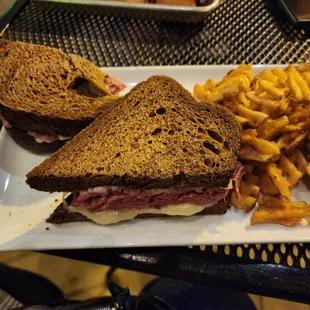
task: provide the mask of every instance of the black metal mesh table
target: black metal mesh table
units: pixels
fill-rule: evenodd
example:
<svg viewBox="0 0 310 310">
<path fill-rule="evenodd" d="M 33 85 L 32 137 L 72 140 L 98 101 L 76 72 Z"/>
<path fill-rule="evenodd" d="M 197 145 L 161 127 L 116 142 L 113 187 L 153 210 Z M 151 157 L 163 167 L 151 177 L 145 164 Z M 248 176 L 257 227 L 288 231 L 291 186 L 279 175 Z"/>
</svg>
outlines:
<svg viewBox="0 0 310 310">
<path fill-rule="evenodd" d="M 112 17 L 97 14 L 61 12 L 51 6 L 48 10 L 41 9 L 36 3 L 29 3 L 13 21 L 3 35 L 6 39 L 19 40 L 58 47 L 68 52 L 76 53 L 88 58 L 100 66 L 177 65 L 218 64 L 236 64 L 244 62 L 270 64 L 309 61 L 310 57 L 309 53 L 310 41 L 305 30 L 295 29 L 286 21 L 272 1 L 254 0 L 227 0 L 207 16 L 204 22 L 193 24 L 186 24 L 158 21 L 140 20 Z"/>
<path fill-rule="evenodd" d="M 81 9 L 77 11 L 64 10 L 51 6 L 41 7 L 37 4 L 23 0 L 17 2 L 15 6 L 2 20 L 3 38 L 43 44 L 60 48 L 67 52 L 79 54 L 91 60 L 99 66 L 127 66 L 172 65 L 221 64 L 255 63 L 270 64 L 305 62 L 310 62 L 310 47 L 309 30 L 295 28 L 286 19 L 274 1 L 254 0 L 227 0 L 207 16 L 203 22 L 190 24 L 155 20 L 145 20 L 107 16 L 101 12 L 96 13 Z M 273 266 L 292 266 L 291 270 L 302 270 L 309 275 L 310 244 L 305 244 L 236 245 L 196 247 L 186 250 L 188 257 L 198 252 L 206 257 L 226 257 L 228 264 L 236 259 L 240 263 L 244 260 L 262 264 L 267 263 Z M 172 253 L 184 253 L 184 248 L 171 248 Z M 72 257 L 74 251 L 55 253 Z M 114 252 L 111 257 L 120 257 L 122 251 Z M 302 283 L 309 289 L 310 281 Z M 136 257 L 145 253 L 140 251 L 136 253 Z M 82 259 L 87 259 L 83 252 Z M 135 255 L 132 250 L 130 255 Z"/>
</svg>

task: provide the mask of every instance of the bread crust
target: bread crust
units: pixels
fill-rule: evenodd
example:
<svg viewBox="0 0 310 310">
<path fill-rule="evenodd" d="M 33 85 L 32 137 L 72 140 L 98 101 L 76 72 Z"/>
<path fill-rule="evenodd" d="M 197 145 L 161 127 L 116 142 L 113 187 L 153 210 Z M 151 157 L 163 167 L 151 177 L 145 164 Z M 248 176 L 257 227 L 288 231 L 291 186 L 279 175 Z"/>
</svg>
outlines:
<svg viewBox="0 0 310 310">
<path fill-rule="evenodd" d="M 66 119 L 58 117 L 40 116 L 34 113 L 30 113 L 23 111 L 13 110 L 7 107 L 2 106 L 2 108 L 0 103 L 0 110 L 3 115 L 12 127 L 20 130 L 36 132 L 41 134 L 54 135 L 56 134 L 69 137 L 74 136 L 89 125 L 94 119 L 94 118 L 77 119 L 74 120 L 70 119 Z"/>
<path fill-rule="evenodd" d="M 35 139 L 31 136 L 27 134 L 27 132 L 14 128 L 10 128 L 12 129 L 6 129 L 8 133 L 13 139 L 14 141 L 22 147 L 29 150 L 34 153 L 41 154 L 53 152 L 60 148 L 60 147 L 64 145 L 65 141 L 57 141 L 50 143 L 37 143 Z"/>
</svg>

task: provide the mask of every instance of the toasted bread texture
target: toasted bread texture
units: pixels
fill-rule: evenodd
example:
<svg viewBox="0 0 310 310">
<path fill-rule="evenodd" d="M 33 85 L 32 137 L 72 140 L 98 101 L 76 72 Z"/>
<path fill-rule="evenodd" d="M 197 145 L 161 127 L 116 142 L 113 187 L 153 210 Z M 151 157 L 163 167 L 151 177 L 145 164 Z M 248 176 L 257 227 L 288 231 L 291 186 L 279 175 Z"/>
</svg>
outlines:
<svg viewBox="0 0 310 310">
<path fill-rule="evenodd" d="M 56 224 L 61 224 L 73 222 L 82 222 L 91 221 L 86 217 L 79 213 L 73 212 L 69 212 L 64 206 L 62 202 L 54 211 L 46 221 L 47 223 Z M 221 200 L 216 205 L 207 208 L 197 214 L 198 215 L 221 215 L 226 213 L 229 207 L 228 201 Z M 164 218 L 171 217 L 167 215 L 149 214 L 140 214 L 136 218 L 159 218 L 166 217 Z"/>
<path fill-rule="evenodd" d="M 66 54 L 60 50 L 54 48 L 26 43 L 0 40 L 0 111 L 12 126 L 20 130 L 33 131 L 44 134 L 58 134 L 71 137 L 91 123 L 101 110 L 105 103 L 112 98 L 106 80 L 107 75 L 89 61 L 79 56 Z"/>
<path fill-rule="evenodd" d="M 27 174 L 27 183 L 33 188 L 44 191 L 71 191 L 84 190 L 92 187 L 109 185 L 154 188 L 201 186 L 216 187 L 226 187 L 237 165 L 237 158 L 240 146 L 241 127 L 231 112 L 222 106 L 215 104 L 199 103 L 175 80 L 166 76 L 153 76 L 144 82 L 140 83 L 117 104 L 105 114 L 105 118 L 99 117 L 89 126 L 57 152 Z"/>
</svg>

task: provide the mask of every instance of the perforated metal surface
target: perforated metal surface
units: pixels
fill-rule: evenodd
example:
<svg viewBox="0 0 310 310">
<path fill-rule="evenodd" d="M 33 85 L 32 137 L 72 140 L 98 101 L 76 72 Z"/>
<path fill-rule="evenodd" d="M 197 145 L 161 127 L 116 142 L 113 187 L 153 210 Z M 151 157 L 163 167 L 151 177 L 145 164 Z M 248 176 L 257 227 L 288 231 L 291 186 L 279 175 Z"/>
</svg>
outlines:
<svg viewBox="0 0 310 310">
<path fill-rule="evenodd" d="M 99 66 L 173 65 L 198 64 L 235 64 L 244 62 L 270 64 L 294 62 L 310 62 L 310 42 L 308 31 L 293 28 L 275 5 L 275 1 L 251 0 L 227 0 L 206 17 L 204 22 L 193 24 L 184 24 L 158 21 L 127 19 L 115 17 L 109 17 L 99 14 L 61 12 L 54 8 L 43 9 L 34 3 L 27 4 L 25 8 L 12 22 L 4 34 L 4 38 L 48 45 L 60 48 L 67 52 L 79 54 L 90 59 Z M 263 262 L 274 262 L 296 267 L 309 268 L 310 246 L 298 244 L 288 244 L 284 245 L 254 245 L 201 247 L 200 250 L 222 254 L 259 260 Z"/>
<path fill-rule="evenodd" d="M 274 5 L 275 1 L 251 0 L 227 0 L 207 16 L 205 22 L 194 24 L 188 24 L 143 20 L 124 19 L 116 17 L 108 17 L 101 14 L 96 15 L 61 12 L 52 9 L 44 10 L 34 3 L 27 5 L 23 12 L 17 17 L 4 34 L 5 38 L 43 44 L 61 48 L 66 51 L 76 53 L 88 58 L 100 66 L 163 65 L 208 64 L 226 64 L 246 62 L 257 63 L 275 63 L 304 62 L 309 61 L 309 52 L 310 42 L 305 31 L 294 29 Z"/>
<path fill-rule="evenodd" d="M 310 244 L 295 243 L 297 244 L 255 244 L 237 245 L 215 246 L 217 245 L 210 246 L 206 246 L 194 247 L 193 250 L 200 250 L 209 253 L 217 253 L 221 255 L 229 255 L 234 257 L 247 258 L 253 260 L 284 265 L 291 266 L 298 268 L 309 268 L 310 252 Z"/>
</svg>

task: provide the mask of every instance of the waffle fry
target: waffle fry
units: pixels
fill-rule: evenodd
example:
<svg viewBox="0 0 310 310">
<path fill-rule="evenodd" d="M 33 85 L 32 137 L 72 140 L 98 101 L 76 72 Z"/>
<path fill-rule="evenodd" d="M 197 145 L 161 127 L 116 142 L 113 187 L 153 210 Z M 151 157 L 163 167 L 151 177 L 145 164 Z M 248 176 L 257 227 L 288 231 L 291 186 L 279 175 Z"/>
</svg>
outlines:
<svg viewBox="0 0 310 310">
<path fill-rule="evenodd" d="M 266 171 L 270 177 L 272 181 L 277 188 L 281 194 L 285 199 L 290 200 L 292 199 L 292 195 L 290 189 L 290 184 L 286 179 L 283 174 L 283 173 L 280 168 L 279 168 L 273 163 L 269 163 L 266 167 Z"/>
<path fill-rule="evenodd" d="M 301 220 L 309 215 L 309 206 L 302 202 L 292 202 L 292 196 L 291 189 L 299 184 L 305 175 L 310 175 L 310 64 L 302 64 L 295 66 L 290 64 L 286 69 L 276 68 L 265 70 L 253 77 L 250 71 L 251 67 L 247 65 L 240 65 L 237 69 L 230 72 L 219 83 L 209 79 L 204 85 L 200 85 L 205 92 L 201 100 L 201 88 L 195 85 L 194 94 L 198 100 L 220 103 L 232 111 L 243 128 L 239 159 L 247 168 L 246 173 L 242 178 L 238 195 L 232 192 L 231 199 L 232 205 L 247 212 L 258 206 L 254 211 L 251 224 L 276 223 L 288 226 L 297 225 Z"/>
<path fill-rule="evenodd" d="M 232 194 L 231 199 L 231 204 L 235 207 L 244 211 L 247 212 L 251 211 L 255 206 L 260 192 L 260 189 L 258 185 L 259 181 L 257 177 L 255 179 L 255 176 L 251 177 L 252 176 L 251 174 L 247 174 L 246 181 L 242 181 L 240 184 L 239 194 L 239 198 L 234 191 Z"/>
<path fill-rule="evenodd" d="M 257 210 L 253 215 L 251 221 L 251 225 L 270 223 L 274 223 L 283 225 L 288 226 L 292 226 L 296 225 L 304 218 L 310 216 L 310 206 L 303 202 L 292 202 L 269 196 L 263 196 L 262 200 L 259 202 L 259 206 Z"/>
<path fill-rule="evenodd" d="M 292 161 L 291 161 L 283 154 L 282 154 L 279 161 L 279 167 L 282 172 L 282 173 L 287 174 L 287 180 L 291 187 L 295 186 L 303 176 L 303 173 L 299 170 L 297 168 Z"/>
<path fill-rule="evenodd" d="M 287 79 L 287 75 L 285 71 L 279 68 L 275 68 L 271 70 L 272 73 L 278 77 L 278 78 L 283 80 L 284 81 L 288 80 Z"/>
<path fill-rule="evenodd" d="M 264 170 L 260 173 L 260 181 L 259 185 L 261 192 L 263 195 L 278 196 L 280 195 L 280 193 L 278 189 L 274 184 L 271 178 L 268 173 Z"/>
<path fill-rule="evenodd" d="M 259 127 L 262 122 L 267 118 L 268 118 L 268 114 L 262 112 L 256 111 L 251 110 L 251 109 L 239 104 L 237 110 L 238 115 L 248 120 L 249 125 L 253 127 Z"/>
<path fill-rule="evenodd" d="M 306 172 L 307 168 L 307 166 L 309 166 L 308 162 L 306 158 L 302 152 L 298 149 L 288 157 L 291 161 L 297 168 L 302 174 L 303 176 Z"/>
<path fill-rule="evenodd" d="M 307 83 L 297 70 L 293 65 L 289 65 L 286 70 L 288 75 L 288 85 L 290 89 L 291 93 L 293 97 L 296 101 L 299 101 L 303 99 L 309 101 L 310 99 L 310 91 Z"/>
<path fill-rule="evenodd" d="M 279 134 L 284 128 L 288 126 L 289 122 L 288 116 L 284 116 L 282 117 L 274 120 L 269 118 L 265 119 L 264 121 L 257 130 L 258 133 L 258 137 L 267 140 L 272 140 L 279 135 Z"/>
<path fill-rule="evenodd" d="M 218 83 L 214 83 L 209 80 L 203 85 L 196 84 L 194 87 L 194 94 L 197 99 L 202 101 L 215 102 L 220 102 L 224 100 L 230 99 L 237 95 L 239 91 L 246 91 L 250 89 L 250 85 L 253 76 L 252 71 L 251 65 L 242 64 L 236 69 L 231 71 Z M 214 88 L 210 90 L 209 86 L 210 84 L 214 86 Z M 203 93 L 201 87 L 205 88 Z"/>
</svg>

